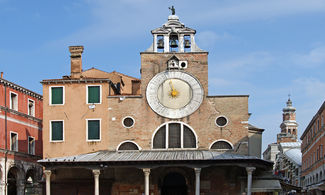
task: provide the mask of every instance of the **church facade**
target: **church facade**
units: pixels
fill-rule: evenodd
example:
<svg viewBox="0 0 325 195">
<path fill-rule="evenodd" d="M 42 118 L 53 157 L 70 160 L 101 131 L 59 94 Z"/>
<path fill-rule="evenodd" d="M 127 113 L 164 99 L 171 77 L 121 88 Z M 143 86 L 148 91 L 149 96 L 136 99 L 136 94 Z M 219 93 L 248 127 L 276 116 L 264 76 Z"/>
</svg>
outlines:
<svg viewBox="0 0 325 195">
<path fill-rule="evenodd" d="M 45 168 L 47 195 L 54 194 L 110 194 L 115 195 L 130 194 L 161 195 L 170 194 L 238 194 L 245 193 L 272 194 L 280 189 L 279 182 L 271 177 L 272 163 L 261 159 L 261 138 L 263 130 L 249 124 L 248 95 L 231 95 L 209 96 L 208 91 L 208 52 L 200 49 L 195 42 L 195 30 L 187 27 L 179 21 L 179 17 L 173 14 L 168 17 L 168 21 L 161 27 L 151 31 L 153 38 L 153 44 L 149 49 L 141 53 L 141 80 L 116 72 L 109 73 L 96 69 L 82 70 L 82 46 L 70 46 L 71 60 L 71 75 L 58 79 L 42 80 L 44 104 L 43 160 L 39 161 Z"/>
</svg>

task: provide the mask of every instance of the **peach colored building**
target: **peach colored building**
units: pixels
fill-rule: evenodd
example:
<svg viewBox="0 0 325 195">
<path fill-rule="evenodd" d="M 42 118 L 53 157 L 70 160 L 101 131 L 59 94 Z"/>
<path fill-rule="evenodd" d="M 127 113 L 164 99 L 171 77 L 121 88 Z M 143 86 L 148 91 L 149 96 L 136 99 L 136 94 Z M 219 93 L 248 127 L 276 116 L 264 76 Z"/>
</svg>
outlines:
<svg viewBox="0 0 325 195">
<path fill-rule="evenodd" d="M 324 124 L 325 110 L 325 101 L 312 119 L 308 125 L 300 139 L 302 140 L 302 173 L 303 187 L 305 191 L 309 194 L 325 194 L 325 186 L 324 182 L 325 178 L 325 162 L 324 158 L 325 154 L 324 152 L 325 138 Z"/>
<path fill-rule="evenodd" d="M 83 46 L 71 46 L 71 74 L 60 79 L 48 79 L 42 81 L 43 86 L 44 108 L 43 160 L 39 161 L 45 168 L 46 182 L 46 195 L 55 194 L 110 194 L 114 195 L 131 194 L 160 195 L 171 194 L 239 194 L 243 192 L 251 193 L 272 194 L 279 189 L 279 182 L 271 178 L 268 171 L 272 169 L 272 163 L 260 159 L 262 129 L 249 125 L 248 95 L 232 95 L 210 96 L 208 92 L 208 52 L 200 49 L 195 42 L 195 31 L 181 23 L 177 15 L 170 15 L 166 24 L 152 31 L 153 43 L 149 49 L 141 53 L 141 80 L 116 72 L 109 73 L 95 69 L 82 70 Z"/>
<path fill-rule="evenodd" d="M 42 96 L 30 90 L 4 79 L 3 80 L 3 72 L 0 79 L 0 194 L 15 194 L 19 195 L 28 194 L 41 194 L 42 187 L 39 183 L 42 178 L 42 168 L 37 162 L 37 160 L 42 159 L 42 105 L 43 107 Z"/>
</svg>

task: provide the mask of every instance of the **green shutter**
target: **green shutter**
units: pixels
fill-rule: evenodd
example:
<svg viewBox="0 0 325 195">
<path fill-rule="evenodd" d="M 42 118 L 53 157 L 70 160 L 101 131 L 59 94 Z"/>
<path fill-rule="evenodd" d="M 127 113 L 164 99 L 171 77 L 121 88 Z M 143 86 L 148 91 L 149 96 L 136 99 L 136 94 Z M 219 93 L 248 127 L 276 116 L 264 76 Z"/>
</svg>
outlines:
<svg viewBox="0 0 325 195">
<path fill-rule="evenodd" d="M 52 141 L 59 141 L 63 140 L 63 121 L 53 121 L 51 122 L 52 128 Z"/>
<path fill-rule="evenodd" d="M 100 86 L 88 86 L 88 103 L 100 103 Z"/>
<path fill-rule="evenodd" d="M 88 120 L 88 140 L 99 140 L 100 138 L 100 121 L 98 120 Z"/>
<path fill-rule="evenodd" d="M 63 104 L 63 87 L 52 87 L 51 90 L 52 90 L 51 92 L 52 96 L 51 98 L 52 102 L 50 103 L 55 104 Z"/>
</svg>

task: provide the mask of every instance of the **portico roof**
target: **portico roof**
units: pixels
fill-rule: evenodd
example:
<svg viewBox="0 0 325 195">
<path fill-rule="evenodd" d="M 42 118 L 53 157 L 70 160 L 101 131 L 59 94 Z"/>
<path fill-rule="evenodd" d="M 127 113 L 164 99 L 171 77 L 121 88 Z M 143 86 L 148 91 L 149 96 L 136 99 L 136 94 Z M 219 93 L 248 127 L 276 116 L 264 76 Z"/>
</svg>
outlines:
<svg viewBox="0 0 325 195">
<path fill-rule="evenodd" d="M 91 164 L 104 163 L 110 165 L 132 165 L 157 164 L 190 164 L 202 164 L 231 163 L 235 163 L 253 164 L 256 166 L 261 166 L 263 167 L 272 166 L 273 162 L 260 159 L 254 156 L 248 156 L 236 154 L 222 152 L 211 150 L 152 150 L 130 151 L 112 151 L 105 150 L 92 153 L 82 154 L 73 156 L 69 156 L 56 158 L 52 158 L 40 160 L 38 162 L 45 166 L 65 164 L 65 165 L 82 164 Z"/>
</svg>

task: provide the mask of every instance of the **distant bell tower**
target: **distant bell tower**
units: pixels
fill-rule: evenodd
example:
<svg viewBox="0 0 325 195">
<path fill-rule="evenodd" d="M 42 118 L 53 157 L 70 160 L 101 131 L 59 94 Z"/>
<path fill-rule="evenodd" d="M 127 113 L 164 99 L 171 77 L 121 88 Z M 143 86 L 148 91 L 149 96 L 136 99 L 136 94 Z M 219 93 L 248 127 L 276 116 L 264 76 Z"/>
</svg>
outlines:
<svg viewBox="0 0 325 195">
<path fill-rule="evenodd" d="M 283 108 L 283 121 L 280 126 L 281 130 L 281 133 L 277 134 L 277 143 L 290 142 L 296 142 L 297 140 L 297 135 L 298 125 L 296 121 L 296 114 L 295 112 L 296 110 L 297 109 L 292 106 L 292 102 L 290 98 L 290 96 L 288 100 L 286 103 L 287 107 Z"/>
</svg>

